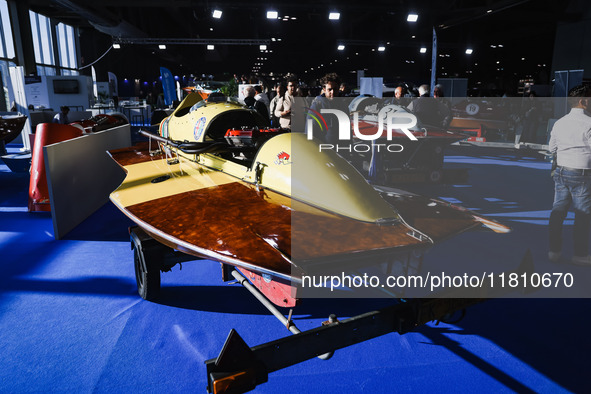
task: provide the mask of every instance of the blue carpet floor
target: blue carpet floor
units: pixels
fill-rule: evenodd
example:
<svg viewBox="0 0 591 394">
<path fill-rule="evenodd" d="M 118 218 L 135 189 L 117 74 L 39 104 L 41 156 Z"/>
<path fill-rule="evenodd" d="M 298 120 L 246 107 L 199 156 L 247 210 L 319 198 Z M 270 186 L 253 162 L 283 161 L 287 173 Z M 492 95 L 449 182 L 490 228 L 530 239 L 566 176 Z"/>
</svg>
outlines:
<svg viewBox="0 0 591 394">
<path fill-rule="evenodd" d="M 0 385 L 0 392 L 127 392 L 205 392 L 206 378 L 204 361 L 217 356 L 231 328 L 236 329 L 250 347 L 291 334 L 243 288 L 221 282 L 219 264 L 211 261 L 188 262 L 162 275 L 162 299 L 157 303 L 144 301 L 137 295 L 127 226 L 132 223 L 109 202 L 64 238 L 56 242 L 49 213 L 27 213 L 28 174 L 14 174 L 0 163 Z M 587 299 L 508 299 L 489 300 L 468 309 L 466 317 L 457 324 L 431 323 L 405 335 L 391 334 L 338 351 L 330 361 L 314 359 L 269 375 L 269 382 L 256 388 L 257 393 L 294 393 L 495 392 L 590 392 L 591 342 L 589 335 L 591 301 Z M 548 163 L 536 158 L 475 148 L 456 148 L 447 153 L 446 168 L 469 167 L 470 179 L 466 184 L 408 185 L 408 189 L 476 209 L 513 227 L 512 234 L 501 235 L 485 232 L 466 233 L 430 249 L 424 261 L 427 268 L 447 259 L 466 265 L 497 261 L 510 265 L 519 262 L 525 250 L 530 249 L 537 266 L 546 270 L 547 222 L 553 194 Z M 294 319 L 301 330 L 317 327 L 332 312 L 343 318 L 390 304 L 387 300 L 313 300 L 295 309 Z M 573 267 L 572 272 L 579 277 L 589 276 L 584 267 Z M 569 221 L 565 237 L 573 230 Z"/>
</svg>

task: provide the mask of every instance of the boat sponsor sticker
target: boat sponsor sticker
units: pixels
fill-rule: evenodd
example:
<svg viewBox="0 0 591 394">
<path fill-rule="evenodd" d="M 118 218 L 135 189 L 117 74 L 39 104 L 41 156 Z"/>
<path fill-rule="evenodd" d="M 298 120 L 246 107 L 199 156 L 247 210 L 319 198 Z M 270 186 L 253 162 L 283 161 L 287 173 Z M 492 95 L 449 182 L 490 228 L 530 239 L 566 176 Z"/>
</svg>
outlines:
<svg viewBox="0 0 591 394">
<path fill-rule="evenodd" d="M 196 122 L 194 130 L 194 137 L 196 141 L 199 141 L 202 135 L 205 128 L 206 121 L 206 117 L 202 117 Z"/>
<path fill-rule="evenodd" d="M 160 135 L 165 138 L 167 138 L 169 137 L 168 128 L 168 122 L 170 121 L 170 117 L 167 117 L 161 122 L 160 127 Z"/>
<path fill-rule="evenodd" d="M 479 105 L 475 103 L 470 103 L 466 106 L 465 110 L 467 114 L 473 116 L 479 113 Z"/>
<path fill-rule="evenodd" d="M 277 154 L 277 159 L 273 162 L 278 165 L 282 164 L 284 165 L 291 164 L 290 159 L 290 155 L 287 153 L 283 151 Z"/>
</svg>

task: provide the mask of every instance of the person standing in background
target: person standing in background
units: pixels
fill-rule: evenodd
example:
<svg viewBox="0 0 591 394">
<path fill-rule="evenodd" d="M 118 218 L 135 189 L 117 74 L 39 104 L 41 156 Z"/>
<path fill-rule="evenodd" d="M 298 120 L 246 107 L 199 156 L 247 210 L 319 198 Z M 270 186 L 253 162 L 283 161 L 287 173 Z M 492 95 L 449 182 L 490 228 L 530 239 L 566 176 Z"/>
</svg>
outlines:
<svg viewBox="0 0 591 394">
<path fill-rule="evenodd" d="M 254 87 L 256 95 L 254 96 L 255 100 L 262 102 L 266 107 L 267 111 L 268 114 L 269 112 L 270 107 L 270 102 L 268 97 L 266 93 L 263 92 L 263 89 L 261 85 L 258 85 L 254 86 Z"/>
<path fill-rule="evenodd" d="M 70 122 L 68 117 L 69 111 L 70 111 L 68 106 L 61 106 L 60 108 L 60 112 L 55 115 L 53 119 L 53 123 L 65 124 L 69 124 Z"/>
<path fill-rule="evenodd" d="M 279 127 L 279 118 L 275 115 L 275 111 L 279 103 L 286 92 L 286 88 L 284 83 L 278 82 L 275 86 L 274 91 L 275 89 L 276 95 L 271 101 L 270 104 L 270 118 L 272 127 Z"/>
<path fill-rule="evenodd" d="M 281 128 L 291 129 L 292 109 L 294 106 L 294 94 L 296 87 L 297 82 L 294 78 L 290 78 L 287 83 L 287 90 L 285 94 L 278 104 L 275 110 L 275 116 L 279 118 L 279 124 Z"/>
<path fill-rule="evenodd" d="M 562 255 L 562 227 L 572 202 L 575 213 L 575 218 L 573 234 L 574 240 L 574 255 L 570 261 L 575 264 L 591 266 L 591 257 L 588 249 L 591 219 L 591 117 L 589 113 L 591 109 L 591 88 L 582 85 L 571 89 L 569 93 L 569 101 L 572 108 L 570 112 L 558 120 L 553 126 L 549 143 L 550 151 L 555 154 L 556 166 L 553 175 L 555 186 L 554 201 L 549 221 L 549 250 L 548 257 L 550 261 L 557 262 L 561 261 Z"/>
</svg>

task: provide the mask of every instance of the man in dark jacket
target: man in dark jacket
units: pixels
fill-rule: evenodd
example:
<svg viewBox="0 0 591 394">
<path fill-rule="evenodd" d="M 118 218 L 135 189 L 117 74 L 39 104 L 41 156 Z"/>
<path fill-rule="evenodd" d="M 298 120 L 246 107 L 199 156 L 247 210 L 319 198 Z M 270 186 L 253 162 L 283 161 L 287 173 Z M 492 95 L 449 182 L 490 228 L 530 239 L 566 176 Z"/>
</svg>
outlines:
<svg viewBox="0 0 591 394">
<path fill-rule="evenodd" d="M 265 120 L 269 120 L 269 114 L 266 105 L 261 101 L 256 100 L 255 97 L 256 92 L 254 87 L 250 86 L 245 89 L 245 94 L 246 96 L 244 100 L 245 104 L 250 108 L 255 110 L 262 115 Z"/>
</svg>

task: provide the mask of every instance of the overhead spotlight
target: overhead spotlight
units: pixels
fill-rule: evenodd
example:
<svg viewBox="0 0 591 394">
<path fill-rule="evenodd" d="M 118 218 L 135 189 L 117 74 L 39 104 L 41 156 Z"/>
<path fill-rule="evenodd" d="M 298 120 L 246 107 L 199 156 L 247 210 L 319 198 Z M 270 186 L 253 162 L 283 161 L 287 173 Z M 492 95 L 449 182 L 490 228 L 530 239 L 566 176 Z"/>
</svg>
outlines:
<svg viewBox="0 0 591 394">
<path fill-rule="evenodd" d="M 329 20 L 339 20 L 340 18 L 340 13 L 338 12 L 330 12 L 329 15 Z"/>
<path fill-rule="evenodd" d="M 220 19 L 222 15 L 222 11 L 221 10 L 215 9 L 212 14 L 213 18 Z"/>
<path fill-rule="evenodd" d="M 215 46 L 210 44 L 211 45 L 207 45 L 207 50 L 214 50 L 215 48 Z"/>
<path fill-rule="evenodd" d="M 115 49 L 120 49 L 121 47 L 119 43 L 113 43 L 112 47 Z"/>
<path fill-rule="evenodd" d="M 262 51 L 267 50 L 267 45 L 263 44 L 259 46 L 260 50 Z"/>
<path fill-rule="evenodd" d="M 465 53 L 469 55 L 473 53 L 473 49 L 469 48 L 467 49 L 466 49 Z"/>
<path fill-rule="evenodd" d="M 492 13 L 492 11 L 494 10 L 491 9 L 487 10 L 487 13 Z"/>
<path fill-rule="evenodd" d="M 344 50 L 345 49 L 345 45 L 341 45 L 343 44 L 339 45 L 338 45 L 337 49 L 340 51 Z"/>
<path fill-rule="evenodd" d="M 267 11 L 267 15 L 266 13 L 268 19 L 277 19 L 278 17 L 278 12 L 276 11 Z"/>
<path fill-rule="evenodd" d="M 425 53 L 427 52 L 427 48 L 425 47 L 421 47 L 420 49 L 420 53 Z"/>
<path fill-rule="evenodd" d="M 166 45 L 162 44 L 159 44 L 159 49 L 164 50 L 162 49 L 166 49 Z"/>
<path fill-rule="evenodd" d="M 418 18 L 418 14 L 410 13 L 409 13 L 407 17 L 407 22 L 417 22 Z"/>
<path fill-rule="evenodd" d="M 379 46 L 378 49 L 378 51 L 382 52 L 385 51 L 385 46 Z"/>
</svg>

